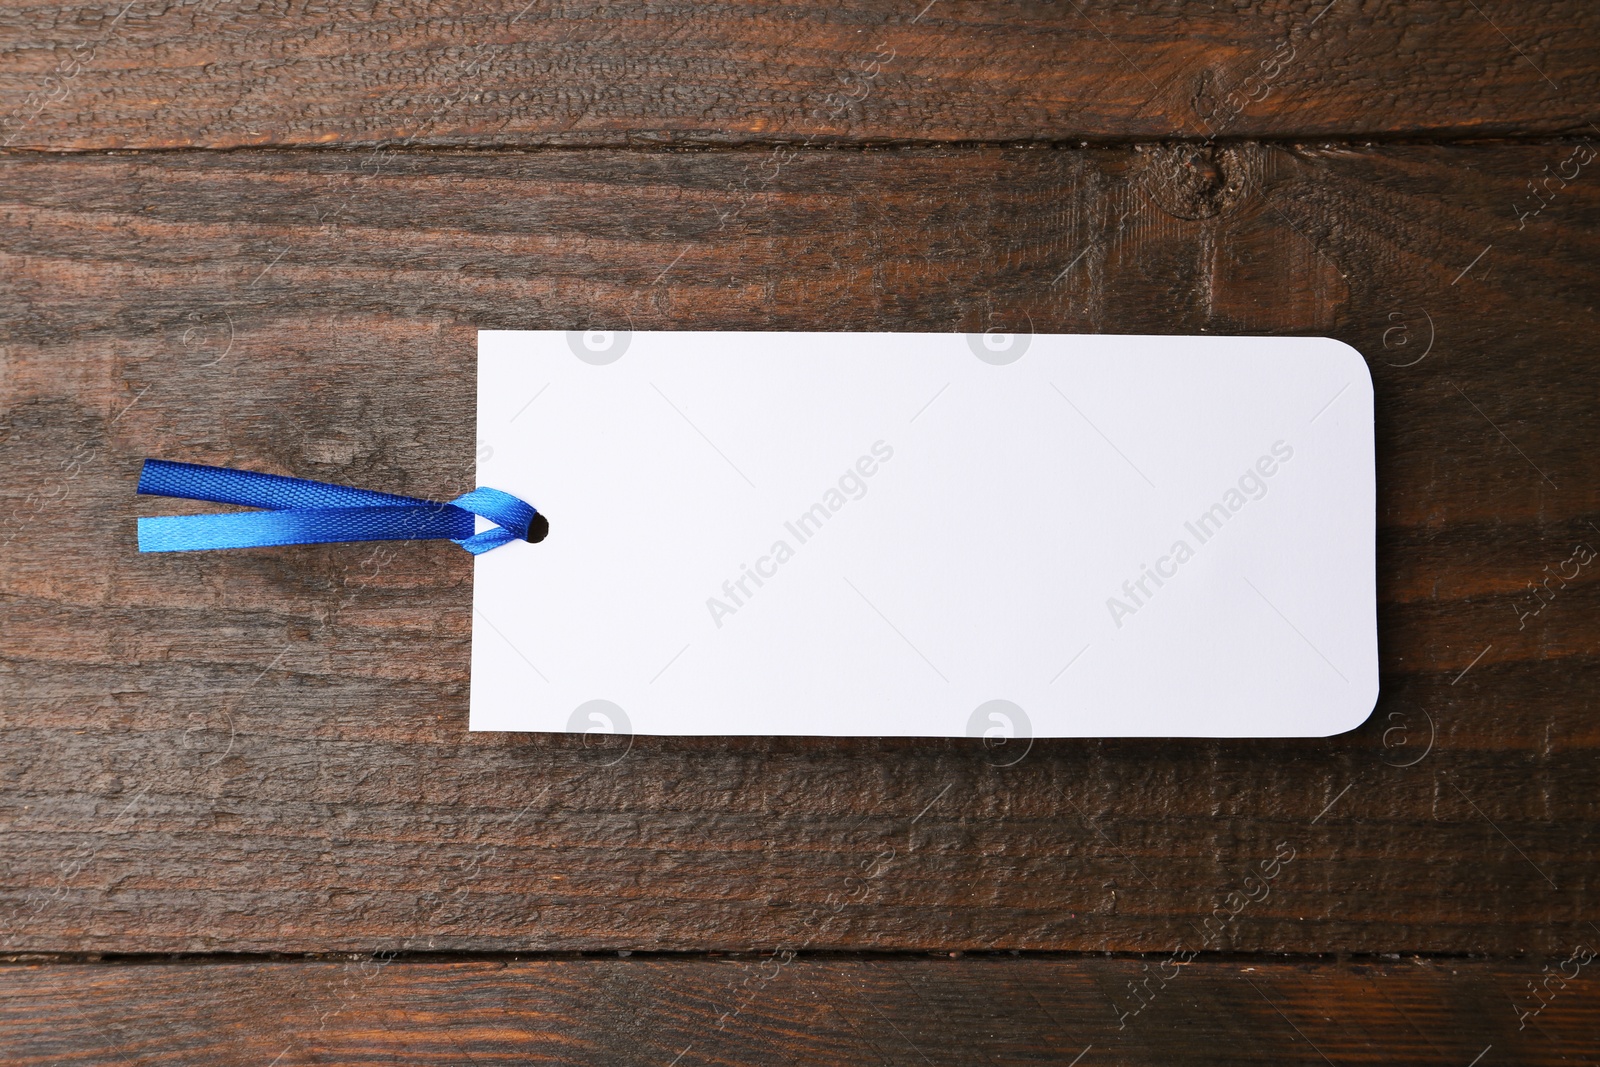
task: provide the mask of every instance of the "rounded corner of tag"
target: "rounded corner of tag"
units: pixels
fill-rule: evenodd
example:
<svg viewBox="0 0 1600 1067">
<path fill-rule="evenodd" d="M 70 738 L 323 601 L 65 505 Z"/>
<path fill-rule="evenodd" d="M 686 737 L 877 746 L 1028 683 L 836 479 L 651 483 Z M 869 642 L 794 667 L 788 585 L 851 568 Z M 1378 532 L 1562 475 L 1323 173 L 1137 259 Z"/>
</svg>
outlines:
<svg viewBox="0 0 1600 1067">
<path fill-rule="evenodd" d="M 1375 712 L 1380 695 L 1380 685 L 1375 678 L 1366 696 L 1353 701 L 1348 712 L 1342 713 L 1338 722 L 1330 729 L 1319 732 L 1316 736 L 1331 738 L 1351 733 L 1366 724 Z"/>
<path fill-rule="evenodd" d="M 1326 336 L 1322 336 L 1313 339 L 1329 348 L 1336 360 L 1352 375 L 1353 383 L 1358 385 L 1366 395 L 1372 396 L 1374 385 L 1369 362 L 1366 356 L 1352 344 L 1337 338 Z"/>
</svg>

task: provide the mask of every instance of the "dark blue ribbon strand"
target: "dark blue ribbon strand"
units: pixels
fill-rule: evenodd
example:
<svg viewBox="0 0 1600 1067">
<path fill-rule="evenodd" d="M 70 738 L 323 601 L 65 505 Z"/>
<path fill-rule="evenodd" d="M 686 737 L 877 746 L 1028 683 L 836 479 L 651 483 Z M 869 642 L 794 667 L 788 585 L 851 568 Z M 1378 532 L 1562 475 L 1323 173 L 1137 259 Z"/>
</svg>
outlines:
<svg viewBox="0 0 1600 1067">
<path fill-rule="evenodd" d="M 475 555 L 515 540 L 542 541 L 549 525 L 533 506 L 506 492 L 483 486 L 444 503 L 276 475 L 186 463 L 145 460 L 138 485 L 137 493 L 264 508 L 257 512 L 139 518 L 138 543 L 141 552 L 184 551 L 352 541 L 450 539 Z M 481 533 L 474 533 L 476 515 L 497 524 Z"/>
</svg>

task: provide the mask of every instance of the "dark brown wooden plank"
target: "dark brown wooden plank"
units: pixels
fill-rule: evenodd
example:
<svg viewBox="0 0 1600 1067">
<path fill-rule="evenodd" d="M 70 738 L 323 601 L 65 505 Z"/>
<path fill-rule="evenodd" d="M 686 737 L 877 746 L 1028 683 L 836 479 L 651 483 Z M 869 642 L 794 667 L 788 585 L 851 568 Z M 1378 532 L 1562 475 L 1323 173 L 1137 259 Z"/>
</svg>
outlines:
<svg viewBox="0 0 1600 1067">
<path fill-rule="evenodd" d="M 1600 9 L 1585 0 L 1420 0 L 1402 5 L 1319 0 L 1229 4 L 1150 0 L 1087 4 L 1071 0 L 877 0 L 851 5 L 730 2 L 498 4 L 242 5 L 206 0 L 180 4 L 117 1 L 99 8 L 17 3 L 0 11 L 0 142 L 13 148 L 222 147 L 400 141 L 410 144 L 618 145 L 641 142 L 1042 140 L 1441 134 L 1456 137 L 1591 132 L 1600 93 Z"/>
<path fill-rule="evenodd" d="M 769 1064 L 1149 1064 L 1156 1065 L 1285 1064 L 1549 1065 L 1586 1062 L 1600 1042 L 1592 941 L 1576 955 L 1500 963 L 1423 959 L 1350 963 L 1138 959 L 882 959 L 792 958 L 420 962 L 383 956 L 341 962 L 0 966 L 0 1032 L 10 1064 L 61 1067 L 72 1064 L 390 1064 L 671 1063 L 679 1066 Z"/>
<path fill-rule="evenodd" d="M 1600 195 L 1588 169 L 1520 227 L 1512 210 L 1530 180 L 1577 150 L 1562 143 L 1521 146 L 1026 150 L 411 153 L 373 168 L 355 151 L 9 158 L 0 163 L 0 307 L 8 324 L 0 494 L 6 512 L 0 763 L 0 951 L 416 950 L 857 948 L 1557 952 L 1585 933 L 1596 878 L 1597 589 L 1591 567 L 1526 619 L 1527 585 L 1598 532 L 1593 347 Z M 1338 739 L 1301 741 L 1039 742 L 1013 767 L 962 741 L 636 738 L 621 760 L 574 737 L 466 733 L 470 560 L 452 546 L 326 546 L 181 556 L 139 556 L 132 517 L 170 509 L 131 492 L 143 456 L 218 462 L 443 498 L 471 484 L 474 328 L 620 326 L 632 327 L 1332 333 L 1368 353 L 1377 386 L 1383 699 L 1372 722 Z M 1269 898 L 1214 919 L 1279 844 L 1295 850 Z"/>
</svg>

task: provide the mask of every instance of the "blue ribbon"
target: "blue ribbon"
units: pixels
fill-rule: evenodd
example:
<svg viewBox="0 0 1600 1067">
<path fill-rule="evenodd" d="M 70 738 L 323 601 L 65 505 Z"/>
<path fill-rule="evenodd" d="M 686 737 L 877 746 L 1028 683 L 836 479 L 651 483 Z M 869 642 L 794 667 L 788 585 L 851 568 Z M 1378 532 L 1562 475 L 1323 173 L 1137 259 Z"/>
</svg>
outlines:
<svg viewBox="0 0 1600 1067">
<path fill-rule="evenodd" d="M 138 483 L 137 493 L 270 509 L 257 512 L 139 518 L 138 543 L 140 552 L 183 551 L 351 541 L 450 539 L 476 555 L 515 540 L 542 542 L 549 524 L 531 505 L 503 491 L 481 487 L 444 503 L 281 476 L 225 468 L 146 459 Z M 483 516 L 497 526 L 475 534 L 475 516 Z"/>
</svg>

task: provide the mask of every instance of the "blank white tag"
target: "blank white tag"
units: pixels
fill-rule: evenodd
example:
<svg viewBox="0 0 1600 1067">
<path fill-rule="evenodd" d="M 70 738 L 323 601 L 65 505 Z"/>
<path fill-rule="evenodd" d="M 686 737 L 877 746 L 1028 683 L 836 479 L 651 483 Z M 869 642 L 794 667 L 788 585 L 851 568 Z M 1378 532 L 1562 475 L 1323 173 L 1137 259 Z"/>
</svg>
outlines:
<svg viewBox="0 0 1600 1067">
<path fill-rule="evenodd" d="M 1014 736 L 1326 736 L 1360 725 L 1377 700 L 1372 382 L 1362 356 L 1335 339 L 1071 335 L 480 331 L 477 482 L 522 496 L 549 518 L 547 541 L 506 545 L 476 558 L 470 720 L 472 730 L 630 730 L 639 734 Z"/>
</svg>

